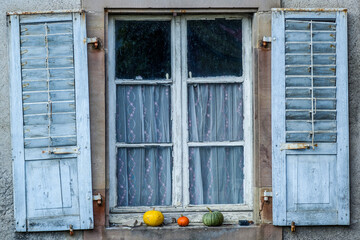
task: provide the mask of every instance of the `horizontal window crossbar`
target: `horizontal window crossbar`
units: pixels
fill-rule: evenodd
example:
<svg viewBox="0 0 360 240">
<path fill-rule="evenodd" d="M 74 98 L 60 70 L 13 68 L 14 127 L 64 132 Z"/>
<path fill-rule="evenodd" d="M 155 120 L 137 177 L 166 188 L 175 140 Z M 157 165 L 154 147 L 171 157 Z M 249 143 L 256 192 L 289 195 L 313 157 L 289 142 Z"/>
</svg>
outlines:
<svg viewBox="0 0 360 240">
<path fill-rule="evenodd" d="M 188 146 L 191 147 L 216 147 L 216 146 L 220 147 L 225 146 L 223 147 L 230 146 L 244 146 L 244 141 L 225 141 L 221 142 L 188 142 Z"/>
<path fill-rule="evenodd" d="M 156 85 L 171 84 L 174 82 L 171 80 L 134 80 L 128 79 L 124 80 L 120 79 L 116 79 L 115 82 L 115 84 L 120 85 Z"/>
<path fill-rule="evenodd" d="M 188 84 L 205 83 L 209 84 L 214 83 L 212 84 L 219 83 L 240 83 L 244 82 L 244 78 L 242 77 L 234 77 L 225 76 L 221 77 L 216 77 L 198 78 L 188 78 L 187 81 Z"/>
<path fill-rule="evenodd" d="M 171 143 L 115 143 L 116 147 L 121 148 L 137 148 L 154 147 L 171 147 L 174 145 Z"/>
</svg>

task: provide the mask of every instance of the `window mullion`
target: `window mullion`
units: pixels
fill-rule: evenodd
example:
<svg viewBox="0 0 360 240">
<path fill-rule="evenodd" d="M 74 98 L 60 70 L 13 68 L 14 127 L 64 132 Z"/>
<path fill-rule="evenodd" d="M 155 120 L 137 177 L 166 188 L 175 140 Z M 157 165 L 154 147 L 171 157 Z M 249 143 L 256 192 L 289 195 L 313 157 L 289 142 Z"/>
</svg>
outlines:
<svg viewBox="0 0 360 240">
<path fill-rule="evenodd" d="M 115 22 L 114 18 L 111 18 L 108 25 L 109 31 L 109 42 L 108 67 L 109 71 L 108 82 L 107 91 L 108 89 L 108 123 L 109 129 L 108 131 L 109 135 L 108 139 L 109 143 L 109 177 L 110 179 L 109 184 L 110 192 L 109 207 L 111 208 L 116 206 L 117 200 L 117 188 L 116 165 L 117 148 L 116 145 L 116 133 L 115 129 L 116 123 L 116 95 L 115 72 Z"/>
<path fill-rule="evenodd" d="M 183 155 L 182 159 L 183 163 L 183 206 L 186 207 L 190 204 L 189 188 L 189 164 L 188 147 L 187 143 L 188 139 L 188 120 L 187 115 L 188 117 L 187 100 L 188 102 L 187 95 L 187 83 L 188 77 L 187 54 L 187 25 L 186 18 L 182 16 L 181 21 L 181 60 L 182 66 L 181 73 L 181 83 L 182 97 L 181 101 L 182 105 L 182 149 Z"/>
<path fill-rule="evenodd" d="M 172 94 L 171 105 L 172 109 L 171 113 L 172 119 L 172 126 L 173 156 L 173 162 L 172 193 L 172 205 L 178 207 L 182 205 L 183 194 L 182 183 L 182 176 L 183 178 L 182 169 L 182 161 L 183 157 L 182 144 L 182 128 L 181 121 L 182 123 L 181 102 L 181 45 L 181 24 L 180 26 L 181 18 L 179 17 L 174 17 L 172 21 L 171 42 L 172 47 L 171 51 L 172 57 L 171 56 L 172 62 L 171 61 L 172 68 L 172 78 L 173 82 L 172 87 Z"/>
</svg>

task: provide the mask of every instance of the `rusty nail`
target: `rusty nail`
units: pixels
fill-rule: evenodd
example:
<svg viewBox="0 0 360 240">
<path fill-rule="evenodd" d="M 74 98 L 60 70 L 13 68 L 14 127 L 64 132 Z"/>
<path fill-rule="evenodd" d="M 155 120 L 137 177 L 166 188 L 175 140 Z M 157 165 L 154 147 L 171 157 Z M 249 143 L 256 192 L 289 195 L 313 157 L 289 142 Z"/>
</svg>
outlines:
<svg viewBox="0 0 360 240">
<path fill-rule="evenodd" d="M 73 225 L 70 225 L 69 228 L 70 237 L 71 236 L 75 235 L 74 234 Z"/>
<path fill-rule="evenodd" d="M 296 228 L 295 230 L 295 223 L 296 222 L 292 221 L 291 226 L 291 232 L 295 232 Z"/>
</svg>

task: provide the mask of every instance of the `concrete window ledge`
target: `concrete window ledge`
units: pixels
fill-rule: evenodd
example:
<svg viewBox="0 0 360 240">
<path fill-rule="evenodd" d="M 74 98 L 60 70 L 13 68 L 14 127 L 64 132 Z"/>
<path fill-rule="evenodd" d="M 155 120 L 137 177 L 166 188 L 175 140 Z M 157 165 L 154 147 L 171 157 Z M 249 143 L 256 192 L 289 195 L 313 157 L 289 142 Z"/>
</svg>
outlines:
<svg viewBox="0 0 360 240">
<path fill-rule="evenodd" d="M 247 228 L 256 228 L 260 226 L 261 225 L 250 224 L 252 225 L 245 226 L 241 226 L 237 224 L 224 224 L 220 226 L 207 226 L 201 223 L 190 223 L 188 226 L 184 227 L 179 226 L 177 223 L 168 224 L 163 226 L 154 227 L 148 226 L 143 223 L 141 226 L 137 226 L 133 227 L 119 225 L 118 227 L 117 225 L 106 229 L 110 230 L 117 229 L 121 230 L 124 229 L 135 231 L 138 230 L 159 230 L 176 229 L 180 230 L 199 229 L 203 230 L 220 229 L 228 229 Z"/>
<path fill-rule="evenodd" d="M 244 239 L 282 239 L 282 229 L 269 224 L 254 225 L 254 224 L 248 226 L 232 225 L 224 225 L 216 227 L 208 227 L 201 224 L 191 224 L 186 227 L 179 227 L 176 223 L 161 227 L 150 227 L 146 226 L 132 227 L 125 227 L 121 226 L 117 227 L 106 228 L 102 235 L 107 239 L 127 240 L 150 239 L 154 239 L 158 240 L 162 239 L 183 240 L 187 240 L 194 239 L 199 240 L 222 239 L 226 240 L 227 239 L 231 240 Z"/>
</svg>

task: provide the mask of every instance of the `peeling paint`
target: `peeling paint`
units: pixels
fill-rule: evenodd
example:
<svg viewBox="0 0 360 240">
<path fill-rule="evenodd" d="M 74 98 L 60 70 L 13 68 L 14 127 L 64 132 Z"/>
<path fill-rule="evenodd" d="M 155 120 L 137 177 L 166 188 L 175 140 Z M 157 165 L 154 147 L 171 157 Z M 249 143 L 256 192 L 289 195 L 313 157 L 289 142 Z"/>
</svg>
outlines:
<svg viewBox="0 0 360 240">
<path fill-rule="evenodd" d="M 285 150 L 294 150 L 305 149 L 309 149 L 310 147 L 314 147 L 313 148 L 318 146 L 317 144 L 305 143 L 285 143 L 287 144 L 283 144 L 282 143 L 280 151 Z"/>
<path fill-rule="evenodd" d="M 24 15 L 41 14 L 46 14 L 63 13 L 83 13 L 86 11 L 82 9 L 77 9 L 75 10 L 62 10 L 44 11 L 18 11 L 8 12 L 5 14 L 10 15 Z"/>
<path fill-rule="evenodd" d="M 310 12 L 308 11 L 317 12 L 343 12 L 347 13 L 347 9 L 345 8 L 273 8 L 270 10 L 275 11 L 284 11 L 301 12 Z"/>
</svg>

